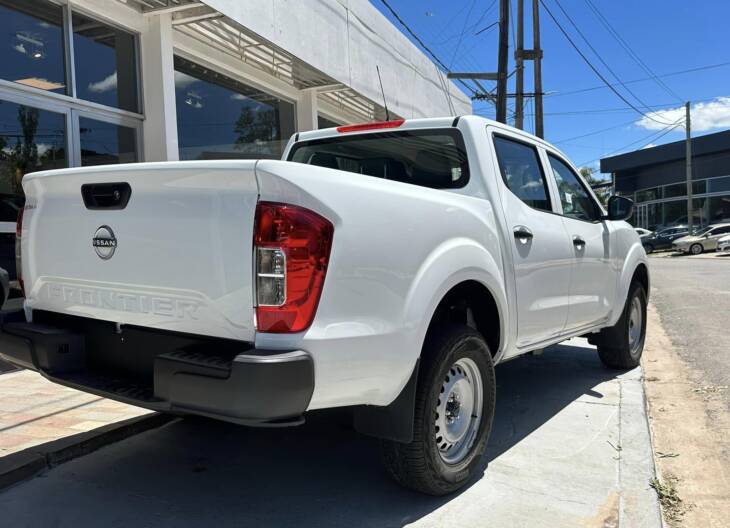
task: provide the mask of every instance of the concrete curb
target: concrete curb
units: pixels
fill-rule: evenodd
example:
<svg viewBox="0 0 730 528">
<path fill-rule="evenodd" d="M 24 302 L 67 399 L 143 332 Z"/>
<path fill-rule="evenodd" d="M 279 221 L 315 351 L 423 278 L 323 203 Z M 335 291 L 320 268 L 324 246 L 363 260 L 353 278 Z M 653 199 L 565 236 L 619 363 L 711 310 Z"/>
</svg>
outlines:
<svg viewBox="0 0 730 528">
<path fill-rule="evenodd" d="M 176 416 L 154 413 L 103 426 L 91 431 L 80 433 L 26 449 L 0 458 L 0 491 L 33 476 L 42 471 L 76 458 L 90 453 L 102 447 L 112 444 L 148 430 L 157 428 L 177 419 Z"/>
</svg>

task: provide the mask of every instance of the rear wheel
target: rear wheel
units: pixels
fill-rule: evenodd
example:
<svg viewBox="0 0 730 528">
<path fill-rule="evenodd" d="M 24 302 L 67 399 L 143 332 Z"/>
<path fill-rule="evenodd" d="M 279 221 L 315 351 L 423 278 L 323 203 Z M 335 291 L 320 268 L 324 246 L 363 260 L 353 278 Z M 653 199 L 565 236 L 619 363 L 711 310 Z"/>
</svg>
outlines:
<svg viewBox="0 0 730 528">
<path fill-rule="evenodd" d="M 385 465 L 392 477 L 403 486 L 432 495 L 444 495 L 459 489 L 472 477 L 477 470 L 491 430 L 495 401 L 495 379 L 492 359 L 488 346 L 481 335 L 467 326 L 459 325 L 448 325 L 430 331 L 424 347 L 418 381 L 414 417 L 414 440 L 408 444 L 391 441 L 382 441 L 382 452 Z"/>
<path fill-rule="evenodd" d="M 646 330 L 646 308 L 647 302 L 645 290 L 639 282 L 633 282 L 629 290 L 629 294 L 622 314 L 615 326 L 602 330 L 596 343 L 600 359 L 607 367 L 619 369 L 630 369 L 639 365 L 644 345 Z"/>
<path fill-rule="evenodd" d="M 704 249 L 702 245 L 697 243 L 693 244 L 690 248 L 690 253 L 693 255 L 698 255 L 702 253 Z"/>
</svg>

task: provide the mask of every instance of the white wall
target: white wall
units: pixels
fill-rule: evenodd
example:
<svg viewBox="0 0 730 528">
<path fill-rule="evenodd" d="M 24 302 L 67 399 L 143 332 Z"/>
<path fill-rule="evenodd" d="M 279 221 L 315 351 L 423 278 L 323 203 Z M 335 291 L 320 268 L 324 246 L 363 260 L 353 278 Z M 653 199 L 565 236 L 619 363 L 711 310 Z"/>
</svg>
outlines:
<svg viewBox="0 0 730 528">
<path fill-rule="evenodd" d="M 379 103 L 382 99 L 376 71 L 377 64 L 380 68 L 389 108 L 395 113 L 407 118 L 440 116 L 471 113 L 471 102 L 452 82 L 446 81 L 455 111 L 451 110 L 436 66 L 373 6 L 366 0 L 203 0 L 208 5 L 340 82 L 347 85 L 368 98 Z"/>
</svg>

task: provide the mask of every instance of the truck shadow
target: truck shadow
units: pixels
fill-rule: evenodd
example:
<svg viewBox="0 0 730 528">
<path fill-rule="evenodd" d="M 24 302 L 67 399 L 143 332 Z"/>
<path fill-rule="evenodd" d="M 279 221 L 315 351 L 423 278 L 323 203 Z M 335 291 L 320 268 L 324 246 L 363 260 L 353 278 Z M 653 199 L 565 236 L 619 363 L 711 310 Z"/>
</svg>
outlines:
<svg viewBox="0 0 730 528">
<path fill-rule="evenodd" d="M 354 527 L 367 526 L 379 527 L 400 526 L 416 521 L 456 497 L 434 498 L 404 490 L 392 482 L 380 465 L 377 441 L 357 434 L 332 412 L 312 413 L 304 427 L 288 429 L 251 429 L 203 419 L 185 419 L 140 435 L 54 469 L 45 476 L 0 494 L 0 510 L 16 521 L 12 526 L 24 526 L 23 518 L 32 518 L 41 525 L 197 526 L 201 525 Z M 559 345 L 539 356 L 516 359 L 497 368 L 498 401 L 494 427 L 485 459 L 485 472 L 478 477 L 489 479 L 489 463 L 520 442 L 572 402 L 585 395 L 601 398 L 594 388 L 617 374 L 602 367 L 593 347 Z M 43 507 L 31 516 L 32 504 L 42 500 Z M 32 489 L 34 500 L 21 496 L 25 489 Z"/>
</svg>

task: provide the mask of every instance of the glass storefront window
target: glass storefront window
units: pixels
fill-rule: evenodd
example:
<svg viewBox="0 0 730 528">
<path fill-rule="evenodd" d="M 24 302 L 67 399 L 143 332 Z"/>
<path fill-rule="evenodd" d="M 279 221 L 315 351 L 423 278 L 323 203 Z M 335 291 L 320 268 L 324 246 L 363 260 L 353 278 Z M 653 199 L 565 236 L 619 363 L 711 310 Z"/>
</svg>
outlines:
<svg viewBox="0 0 730 528">
<path fill-rule="evenodd" d="M 660 198 L 659 188 L 652 188 L 650 189 L 641 190 L 636 192 L 636 202 L 643 202 L 655 200 Z"/>
<path fill-rule="evenodd" d="M 683 183 L 668 185 L 664 187 L 664 198 L 668 198 L 686 196 L 686 185 L 687 184 Z"/>
<path fill-rule="evenodd" d="M 74 12 L 72 17 L 73 27 L 73 41 L 77 96 L 82 99 L 134 112 L 139 112 L 137 92 L 136 48 L 134 35 Z"/>
<path fill-rule="evenodd" d="M 294 105 L 200 66 L 179 57 L 175 57 L 175 77 L 179 154 L 181 160 L 233 158 L 253 159 L 260 158 L 280 158 L 287 141 L 295 131 L 295 116 Z"/>
<path fill-rule="evenodd" d="M 703 194 L 707 192 L 707 180 L 699 180 L 697 181 L 693 181 L 692 184 L 693 194 Z"/>
<path fill-rule="evenodd" d="M 7 101 L 0 101 L 0 193 L 18 195 L 23 195 L 21 183 L 24 175 L 31 172 L 67 167 L 65 115 Z"/>
<path fill-rule="evenodd" d="M 3 56 L 0 62 L 0 78 L 12 81 L 36 88 L 63 94 L 67 93 L 65 75 L 63 25 L 63 11 L 62 7 L 43 1 L 0 0 L 0 40 L 2 44 Z"/>
<path fill-rule="evenodd" d="M 714 178 L 707 180 L 709 193 L 722 192 L 730 192 L 730 176 Z"/>
<path fill-rule="evenodd" d="M 132 128 L 95 120 L 83 117 L 79 117 L 80 134 L 81 166 L 126 163 L 137 162 L 136 131 Z"/>
<path fill-rule="evenodd" d="M 730 194 L 725 196 L 715 196 L 706 198 L 706 204 L 705 204 L 707 213 L 708 223 L 730 222 Z"/>
</svg>

